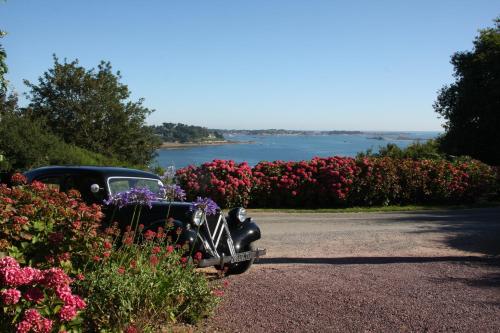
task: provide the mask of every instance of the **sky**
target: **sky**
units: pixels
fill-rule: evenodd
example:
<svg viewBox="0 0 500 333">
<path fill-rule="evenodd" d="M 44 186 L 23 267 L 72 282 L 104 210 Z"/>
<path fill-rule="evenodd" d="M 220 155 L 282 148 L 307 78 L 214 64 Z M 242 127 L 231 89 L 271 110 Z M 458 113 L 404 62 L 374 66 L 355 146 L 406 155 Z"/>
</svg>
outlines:
<svg viewBox="0 0 500 333">
<path fill-rule="evenodd" d="M 440 131 L 443 122 L 433 110 L 432 106 L 441 87 L 454 81 L 450 57 L 456 51 L 470 50 L 478 29 L 493 26 L 493 19 L 500 14 L 500 1 L 474 0 L 395 1 L 273 0 L 127 1 L 104 1 L 8 0 L 0 2 L 0 28 L 9 34 L 1 41 L 7 52 L 8 78 L 12 89 L 22 95 L 26 90 L 23 79 L 33 82 L 53 65 L 52 55 L 71 60 L 78 58 L 83 67 L 94 68 L 102 60 L 110 61 L 114 68 L 122 73 L 122 81 L 132 92 L 132 99 L 145 98 L 144 105 L 155 110 L 147 123 L 177 122 L 214 128 L 237 129 L 258 129 L 277 128 L 315 130 Z"/>
</svg>

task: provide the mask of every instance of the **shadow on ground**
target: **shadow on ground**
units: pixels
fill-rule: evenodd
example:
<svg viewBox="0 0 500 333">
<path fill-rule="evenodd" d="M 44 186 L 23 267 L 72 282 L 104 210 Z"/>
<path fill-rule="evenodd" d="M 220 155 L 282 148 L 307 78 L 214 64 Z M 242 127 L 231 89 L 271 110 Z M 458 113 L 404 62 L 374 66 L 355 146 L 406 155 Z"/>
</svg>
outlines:
<svg viewBox="0 0 500 333">
<path fill-rule="evenodd" d="M 350 257 L 328 258 L 299 258 L 289 257 L 261 258 L 254 263 L 259 264 L 328 264 L 337 265 L 382 264 L 413 263 L 449 262 L 469 263 L 479 263 L 500 266 L 500 258 L 496 258 L 472 256 L 441 256 L 439 257 Z"/>
<path fill-rule="evenodd" d="M 392 216 L 388 213 L 387 222 L 403 223 L 407 222 L 416 223 L 422 223 L 417 233 L 433 232 L 431 233 L 443 232 L 449 235 L 445 240 L 446 245 L 466 252 L 481 253 L 486 255 L 495 256 L 500 255 L 500 208 L 486 208 L 482 209 L 456 210 L 429 212 L 407 212 L 403 216 L 399 215 Z"/>
</svg>

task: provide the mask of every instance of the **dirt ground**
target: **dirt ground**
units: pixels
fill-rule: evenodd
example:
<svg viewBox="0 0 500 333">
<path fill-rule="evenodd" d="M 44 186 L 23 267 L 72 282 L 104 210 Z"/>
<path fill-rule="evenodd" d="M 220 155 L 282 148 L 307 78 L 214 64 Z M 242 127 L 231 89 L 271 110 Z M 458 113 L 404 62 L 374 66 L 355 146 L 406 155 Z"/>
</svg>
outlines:
<svg viewBox="0 0 500 333">
<path fill-rule="evenodd" d="M 200 331 L 249 332 L 500 332 L 500 208 L 483 209 L 392 213 L 252 213 L 253 217 L 261 227 L 263 236 L 257 246 L 267 248 L 268 254 L 243 275 L 229 277 L 224 298 L 215 315 L 199 327 Z"/>
</svg>

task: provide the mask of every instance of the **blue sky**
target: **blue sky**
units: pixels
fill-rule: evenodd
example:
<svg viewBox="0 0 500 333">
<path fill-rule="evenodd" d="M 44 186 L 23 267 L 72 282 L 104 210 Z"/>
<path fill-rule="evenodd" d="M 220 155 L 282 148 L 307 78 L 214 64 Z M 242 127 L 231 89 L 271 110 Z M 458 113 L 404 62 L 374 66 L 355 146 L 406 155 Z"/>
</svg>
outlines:
<svg viewBox="0 0 500 333">
<path fill-rule="evenodd" d="M 25 90 L 22 79 L 34 81 L 52 65 L 52 54 L 70 60 L 77 58 L 88 68 L 95 67 L 100 60 L 110 60 L 115 70 L 120 70 L 135 99 L 144 97 L 146 106 L 157 110 L 148 118 L 148 123 L 179 122 L 217 128 L 256 128 L 379 130 L 441 130 L 441 122 L 432 108 L 437 91 L 442 85 L 453 81 L 450 55 L 459 50 L 470 50 L 478 29 L 493 25 L 492 20 L 500 14 L 500 2 L 483 0 L 395 1 L 244 0 L 156 1 L 71 1 L 10 0 L 0 3 L 0 27 L 9 33 L 2 41 L 8 54 L 9 78 L 12 88 L 22 94 Z"/>
</svg>

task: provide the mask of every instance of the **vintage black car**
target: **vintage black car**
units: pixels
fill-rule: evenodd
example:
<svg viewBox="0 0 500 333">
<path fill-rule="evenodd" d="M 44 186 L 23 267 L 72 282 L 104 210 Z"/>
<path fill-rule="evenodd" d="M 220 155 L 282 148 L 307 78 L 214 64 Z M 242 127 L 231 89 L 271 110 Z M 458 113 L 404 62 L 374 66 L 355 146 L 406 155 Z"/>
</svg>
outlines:
<svg viewBox="0 0 500 333">
<path fill-rule="evenodd" d="M 220 209 L 214 215 L 208 216 L 192 209 L 192 204 L 184 202 L 174 202 L 158 199 L 153 202 L 151 208 L 143 206 L 139 223 L 144 224 L 144 230 L 155 230 L 159 227 L 165 227 L 167 214 L 173 218 L 173 229 L 181 232 L 178 239 L 178 244 L 188 244 L 190 248 L 187 253 L 201 253 L 203 258 L 197 262 L 199 267 L 217 266 L 224 269 L 229 274 L 239 274 L 245 272 L 252 264 L 256 258 L 265 254 L 267 250 L 254 248 L 253 243 L 261 237 L 260 229 L 252 219 L 246 216 L 246 210 L 241 207 L 231 209 L 226 216 Z M 147 188 L 153 192 L 158 192 L 163 185 L 159 176 L 148 172 L 133 169 L 108 167 L 74 166 L 52 166 L 35 169 L 24 173 L 29 182 L 38 181 L 56 187 L 61 191 L 78 190 L 85 202 L 101 204 L 116 193 L 140 187 Z M 103 225 L 109 225 L 111 217 L 123 228 L 130 223 L 133 210 L 133 206 L 125 206 L 119 209 L 110 205 L 103 205 L 104 218 Z"/>
</svg>

